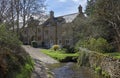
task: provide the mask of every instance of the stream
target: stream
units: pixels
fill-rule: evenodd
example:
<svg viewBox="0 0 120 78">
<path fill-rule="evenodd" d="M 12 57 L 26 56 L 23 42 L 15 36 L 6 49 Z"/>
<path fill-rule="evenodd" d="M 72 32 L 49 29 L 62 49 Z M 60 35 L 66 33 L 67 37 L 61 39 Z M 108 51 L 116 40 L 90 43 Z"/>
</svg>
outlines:
<svg viewBox="0 0 120 78">
<path fill-rule="evenodd" d="M 62 63 L 52 64 L 48 65 L 48 67 L 50 70 L 51 71 L 55 74 L 53 74 L 54 76 L 54 78 L 103 78 L 101 77 L 94 73 L 95 72 L 90 69 L 85 67 L 77 68 L 79 67 L 75 64 L 77 63 L 68 62 L 70 63 Z"/>
</svg>

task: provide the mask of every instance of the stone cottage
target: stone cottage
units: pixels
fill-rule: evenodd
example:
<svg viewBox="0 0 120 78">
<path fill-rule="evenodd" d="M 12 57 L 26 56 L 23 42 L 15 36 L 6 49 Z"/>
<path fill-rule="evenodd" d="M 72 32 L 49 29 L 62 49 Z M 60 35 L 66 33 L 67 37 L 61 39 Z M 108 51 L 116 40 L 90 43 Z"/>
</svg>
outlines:
<svg viewBox="0 0 120 78">
<path fill-rule="evenodd" d="M 32 16 L 28 21 L 28 25 L 25 29 L 23 33 L 21 34 L 22 38 L 22 41 L 25 43 L 30 44 L 30 42 L 34 40 L 37 41 L 40 46 L 44 46 L 49 48 L 53 45 L 57 44 L 62 46 L 73 45 L 73 37 L 72 32 L 73 34 L 73 29 L 72 25 L 71 25 L 73 21 L 76 21 L 74 20 L 78 18 L 82 18 L 84 17 L 84 13 L 83 15 L 81 4 L 78 8 L 79 12 L 77 13 L 70 14 L 62 16 L 56 17 L 54 17 L 54 12 L 52 11 L 50 11 L 50 15 L 49 18 L 45 19 L 43 23 L 42 21 L 42 24 L 38 24 L 41 22 L 37 20 L 35 20 Z"/>
</svg>

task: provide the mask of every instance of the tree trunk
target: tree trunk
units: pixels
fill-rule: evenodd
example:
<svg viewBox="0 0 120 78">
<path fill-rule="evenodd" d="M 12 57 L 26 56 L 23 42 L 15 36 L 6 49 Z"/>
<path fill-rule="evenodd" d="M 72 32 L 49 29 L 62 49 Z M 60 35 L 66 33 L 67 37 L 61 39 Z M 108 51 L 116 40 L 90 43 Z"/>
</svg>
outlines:
<svg viewBox="0 0 120 78">
<path fill-rule="evenodd" d="M 15 31 L 14 24 L 14 15 L 13 4 L 13 0 L 11 0 L 11 9 L 12 21 L 13 33 Z"/>
<path fill-rule="evenodd" d="M 58 42 L 57 38 L 58 40 L 57 35 L 57 24 L 55 24 L 55 36 L 56 34 L 55 38 L 56 36 L 55 41 L 56 46 L 57 44 L 57 40 Z"/>
</svg>

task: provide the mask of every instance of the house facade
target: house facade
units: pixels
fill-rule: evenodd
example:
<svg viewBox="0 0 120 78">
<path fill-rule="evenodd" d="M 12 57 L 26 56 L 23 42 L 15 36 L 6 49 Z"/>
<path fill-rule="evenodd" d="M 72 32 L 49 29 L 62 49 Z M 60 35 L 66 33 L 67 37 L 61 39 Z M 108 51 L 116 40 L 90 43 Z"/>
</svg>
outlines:
<svg viewBox="0 0 120 78">
<path fill-rule="evenodd" d="M 84 16 L 83 12 L 82 11 L 82 7 L 80 6 L 79 5 L 78 10 L 80 12 L 76 13 L 70 14 L 62 16 L 56 17 L 54 17 L 54 13 L 52 10 L 50 13 L 49 19 L 48 17 L 43 23 L 39 25 L 39 22 L 41 21 L 35 20 L 35 19 L 31 17 L 29 21 L 28 20 L 28 25 L 25 29 L 21 35 L 23 37 L 21 37 L 23 42 L 26 43 L 30 44 L 30 42 L 34 40 L 37 41 L 40 46 L 44 46 L 49 48 L 53 45 L 57 44 L 61 46 L 73 45 L 73 28 L 71 24 L 74 24 L 72 23 L 76 20 L 75 19 L 79 18 L 83 18 Z"/>
</svg>

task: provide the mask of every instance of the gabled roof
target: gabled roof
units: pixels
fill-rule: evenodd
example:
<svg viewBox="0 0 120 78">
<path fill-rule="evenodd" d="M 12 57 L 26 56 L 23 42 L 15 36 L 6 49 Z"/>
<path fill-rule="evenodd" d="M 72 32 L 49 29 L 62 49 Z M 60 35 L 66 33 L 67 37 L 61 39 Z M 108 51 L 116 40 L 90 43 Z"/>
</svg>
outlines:
<svg viewBox="0 0 120 78">
<path fill-rule="evenodd" d="M 66 23 L 70 23 L 71 22 L 77 17 L 79 13 L 75 13 L 66 15 L 62 16 L 59 16 L 65 19 Z"/>
<path fill-rule="evenodd" d="M 78 13 L 72 13 L 74 14 L 70 14 L 62 16 L 57 17 L 49 18 L 42 24 L 45 26 L 51 26 L 51 24 L 54 23 L 70 23 L 80 14 Z M 51 22 L 52 22 L 52 23 L 51 23 Z"/>
</svg>

